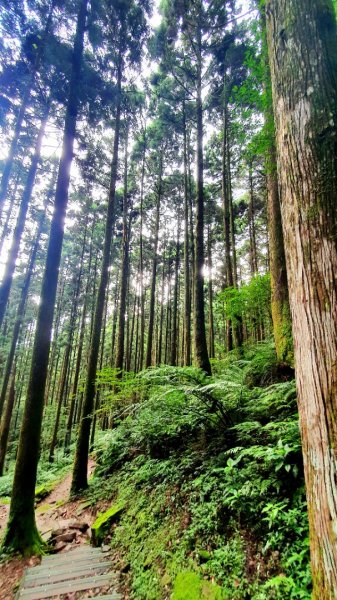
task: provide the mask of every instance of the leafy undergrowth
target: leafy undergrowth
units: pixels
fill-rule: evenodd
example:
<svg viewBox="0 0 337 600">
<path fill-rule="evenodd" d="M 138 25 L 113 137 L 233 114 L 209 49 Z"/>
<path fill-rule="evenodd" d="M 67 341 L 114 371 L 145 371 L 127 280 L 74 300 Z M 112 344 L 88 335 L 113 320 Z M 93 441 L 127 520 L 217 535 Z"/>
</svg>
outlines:
<svg viewBox="0 0 337 600">
<path fill-rule="evenodd" d="M 37 500 L 41 500 L 62 480 L 64 476 L 68 474 L 71 469 L 73 461 L 73 452 L 66 455 L 61 451 L 56 454 L 56 459 L 53 463 L 49 463 L 47 459 L 43 457 L 39 463 L 37 476 L 36 495 Z M 12 489 L 15 462 L 12 460 L 9 465 L 7 472 L 0 479 L 0 497 L 3 500 L 11 495 Z"/>
<path fill-rule="evenodd" d="M 310 598 L 310 578 L 307 519 L 294 380 L 275 381 L 275 358 L 271 347 L 263 343 L 237 362 L 234 356 L 214 367 L 214 377 L 208 378 L 195 368 L 164 367 L 148 370 L 128 380 L 113 399 L 108 397 L 107 406 L 114 414 L 114 428 L 101 437 L 97 454 L 98 467 L 88 494 L 95 500 L 109 498 L 125 503 L 125 509 L 111 539 L 112 547 L 123 553 L 125 564 L 130 574 L 131 595 L 138 600 L 171 599 L 175 600 L 222 599 L 253 599 Z M 110 375 L 106 371 L 102 377 L 107 390 Z M 258 380 L 261 387 L 252 386 Z"/>
</svg>

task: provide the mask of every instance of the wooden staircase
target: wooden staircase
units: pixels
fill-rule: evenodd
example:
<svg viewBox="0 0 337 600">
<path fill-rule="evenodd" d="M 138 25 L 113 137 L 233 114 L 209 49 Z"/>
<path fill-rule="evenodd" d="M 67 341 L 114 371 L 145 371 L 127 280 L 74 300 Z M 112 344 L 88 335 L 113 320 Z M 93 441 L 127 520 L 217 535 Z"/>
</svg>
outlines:
<svg viewBox="0 0 337 600">
<path fill-rule="evenodd" d="M 112 563 L 109 556 L 97 548 L 92 548 L 88 546 L 82 546 L 75 549 L 56 555 L 43 557 L 41 564 L 27 570 L 17 594 L 16 600 L 40 600 L 58 598 L 63 595 L 71 594 L 71 598 L 84 598 L 93 597 L 97 600 L 122 600 L 122 595 L 116 591 L 117 579 L 117 574 L 112 571 Z M 99 595 L 93 596 L 93 590 Z"/>
</svg>

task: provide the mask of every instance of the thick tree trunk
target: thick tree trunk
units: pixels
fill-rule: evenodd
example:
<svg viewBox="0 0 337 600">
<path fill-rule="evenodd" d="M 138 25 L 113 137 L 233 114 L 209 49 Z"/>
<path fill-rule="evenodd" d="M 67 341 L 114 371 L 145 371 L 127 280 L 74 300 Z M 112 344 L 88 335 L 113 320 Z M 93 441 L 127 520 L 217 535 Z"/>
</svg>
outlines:
<svg viewBox="0 0 337 600">
<path fill-rule="evenodd" d="M 35 334 L 30 376 L 20 436 L 11 500 L 9 520 L 2 547 L 13 549 L 28 555 L 41 552 L 43 544 L 36 527 L 34 511 L 35 487 L 38 461 L 46 379 L 55 300 L 63 237 L 65 215 L 68 198 L 70 175 L 70 168 L 73 156 L 73 148 L 76 130 L 76 122 L 79 94 L 84 37 L 87 9 L 87 0 L 81 0 L 80 4 L 73 52 L 71 80 L 65 122 L 62 157 L 60 161 L 51 229 L 41 293 L 41 297 Z"/>
<path fill-rule="evenodd" d="M 270 70 L 268 61 L 266 41 L 264 34 L 263 43 L 265 91 L 266 100 L 265 105 L 265 119 L 267 130 L 270 136 L 266 163 L 268 226 L 268 263 L 267 268 L 270 272 L 271 284 L 271 308 L 275 346 L 278 361 L 282 364 L 293 366 L 294 360 L 294 355 L 291 326 L 292 328 L 289 300 L 288 285 L 285 254 L 280 201 L 277 171 L 277 159 L 275 141 L 275 129 L 270 76 Z M 265 35 L 265 10 L 261 10 L 262 28 Z"/>
<path fill-rule="evenodd" d="M 336 20 L 331 0 L 301 0 L 268 0 L 266 4 L 267 32 L 271 70 L 278 159 L 278 171 L 290 301 L 293 325 L 297 385 L 309 518 L 314 600 L 334 600 L 337 596 L 337 494 L 336 475 L 337 453 L 337 216 L 336 209 L 337 185 L 337 41 Z"/>
<path fill-rule="evenodd" d="M 118 171 L 118 160 L 121 114 L 121 94 L 123 67 L 123 44 L 121 38 L 118 62 L 117 85 L 117 99 L 113 153 L 111 169 L 109 197 L 107 216 L 106 220 L 104 245 L 100 279 L 97 294 L 93 322 L 93 326 L 89 356 L 86 385 L 84 395 L 74 463 L 71 490 L 72 495 L 76 494 L 81 490 L 86 489 L 88 485 L 87 478 L 87 464 L 88 460 L 90 431 L 95 394 L 95 383 L 100 343 L 101 331 L 109 272 L 113 227 L 115 219 L 115 206 L 116 186 Z"/>
<path fill-rule="evenodd" d="M 198 367 L 202 369 L 209 375 L 211 374 L 211 367 L 208 354 L 206 338 L 205 321 L 204 278 L 203 270 L 204 268 L 204 200 L 203 177 L 203 118 L 202 95 L 201 62 L 201 30 L 198 26 L 198 56 L 197 61 L 198 65 L 197 88 L 197 104 L 196 108 L 197 116 L 197 187 L 196 210 L 195 251 L 194 290 L 194 333 L 195 361 Z"/>
<path fill-rule="evenodd" d="M 19 251 L 21 239 L 25 224 L 28 208 L 32 193 L 36 175 L 40 159 L 42 143 L 49 114 L 50 107 L 50 103 L 48 102 L 36 141 L 35 151 L 33 155 L 20 205 L 19 212 L 14 232 L 11 246 L 9 250 L 6 266 L 0 288 L 0 328 L 4 318 L 12 283 L 13 276 Z"/>
</svg>

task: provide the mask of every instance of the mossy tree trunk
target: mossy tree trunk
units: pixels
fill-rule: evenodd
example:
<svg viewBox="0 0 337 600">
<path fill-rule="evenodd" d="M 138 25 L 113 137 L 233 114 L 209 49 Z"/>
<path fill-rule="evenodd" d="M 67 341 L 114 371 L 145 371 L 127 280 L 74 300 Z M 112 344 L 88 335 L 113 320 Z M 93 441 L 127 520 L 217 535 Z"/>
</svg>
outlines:
<svg viewBox="0 0 337 600">
<path fill-rule="evenodd" d="M 268 234 L 269 267 L 271 282 L 271 310 L 276 353 L 279 363 L 292 366 L 294 362 L 294 356 L 292 336 L 292 330 L 285 255 L 279 189 L 277 171 L 277 158 L 275 142 L 275 129 L 272 99 L 270 73 L 265 27 L 266 29 L 265 11 L 261 8 L 261 23 L 263 35 L 264 76 L 265 100 L 265 126 L 268 139 L 268 144 L 265 164 L 266 168 L 267 190 Z"/>
<path fill-rule="evenodd" d="M 62 155 L 60 160 L 51 228 L 41 292 L 41 298 L 36 327 L 30 374 L 19 442 L 12 492 L 9 519 L 3 542 L 3 548 L 18 551 L 26 555 L 42 552 L 43 544 L 35 523 L 34 505 L 37 468 L 39 458 L 41 430 L 50 343 L 56 293 L 64 230 L 64 222 L 67 204 L 70 178 L 70 168 L 73 157 L 73 149 L 75 137 L 81 75 L 81 70 L 87 10 L 87 0 L 80 0 L 72 61 L 72 70 L 65 121 Z"/>
<path fill-rule="evenodd" d="M 334 600 L 337 596 L 337 486 L 336 482 L 337 442 L 337 217 L 336 207 L 337 187 L 337 40 L 336 21 L 332 0 L 267 0 L 266 5 L 267 35 L 271 72 L 278 158 L 278 171 L 290 301 L 293 324 L 296 375 L 309 517 L 313 596 L 315 600 Z"/>
</svg>

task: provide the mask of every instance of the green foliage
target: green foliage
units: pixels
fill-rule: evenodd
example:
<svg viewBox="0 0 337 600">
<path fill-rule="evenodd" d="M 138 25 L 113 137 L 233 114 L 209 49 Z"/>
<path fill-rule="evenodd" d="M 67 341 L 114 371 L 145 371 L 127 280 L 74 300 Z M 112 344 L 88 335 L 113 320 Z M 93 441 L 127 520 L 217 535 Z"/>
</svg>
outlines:
<svg viewBox="0 0 337 600">
<path fill-rule="evenodd" d="M 248 330 L 253 335 L 257 328 L 262 325 L 265 327 L 271 324 L 270 297 L 270 277 L 268 273 L 265 275 L 257 275 L 253 277 L 250 283 L 243 285 L 239 288 L 227 288 L 218 294 L 216 300 L 216 310 L 219 312 L 224 311 L 227 319 L 230 319 L 235 324 L 244 322 Z"/>
<path fill-rule="evenodd" d="M 235 361 L 233 355 L 215 366 L 215 376 L 208 378 L 198 369 L 166 367 L 151 369 L 134 376 L 134 383 L 129 382 L 129 403 L 124 395 L 123 417 L 116 409 L 115 428 L 100 438 L 97 458 L 99 465 L 88 495 L 94 500 L 112 495 L 126 506 L 112 540 L 113 547 L 123 552 L 132 574 L 132 597 L 142 600 L 163 598 L 171 589 L 177 598 L 188 592 L 181 583 L 187 573 L 195 587 L 194 597 L 261 600 L 271 598 L 310 598 L 310 583 L 308 533 L 301 454 L 294 380 L 276 381 L 277 372 L 271 380 L 270 373 L 276 360 L 273 347 L 269 344 L 259 344 L 247 350 L 243 359 Z M 140 391 L 136 402 L 133 388 L 138 385 Z M 212 579 L 217 585 L 203 583 Z M 264 385 L 257 388 L 256 380 Z"/>
<path fill-rule="evenodd" d="M 43 499 L 67 473 L 68 474 L 72 464 L 73 458 L 73 454 L 65 455 L 59 453 L 57 455 L 57 459 L 53 464 L 49 463 L 45 457 L 42 458 L 38 466 L 36 491 L 38 500 Z M 0 478 L 0 496 L 10 496 L 12 491 L 13 478 L 14 474 L 14 463 L 10 463 L 8 472 L 4 476 Z"/>
</svg>

